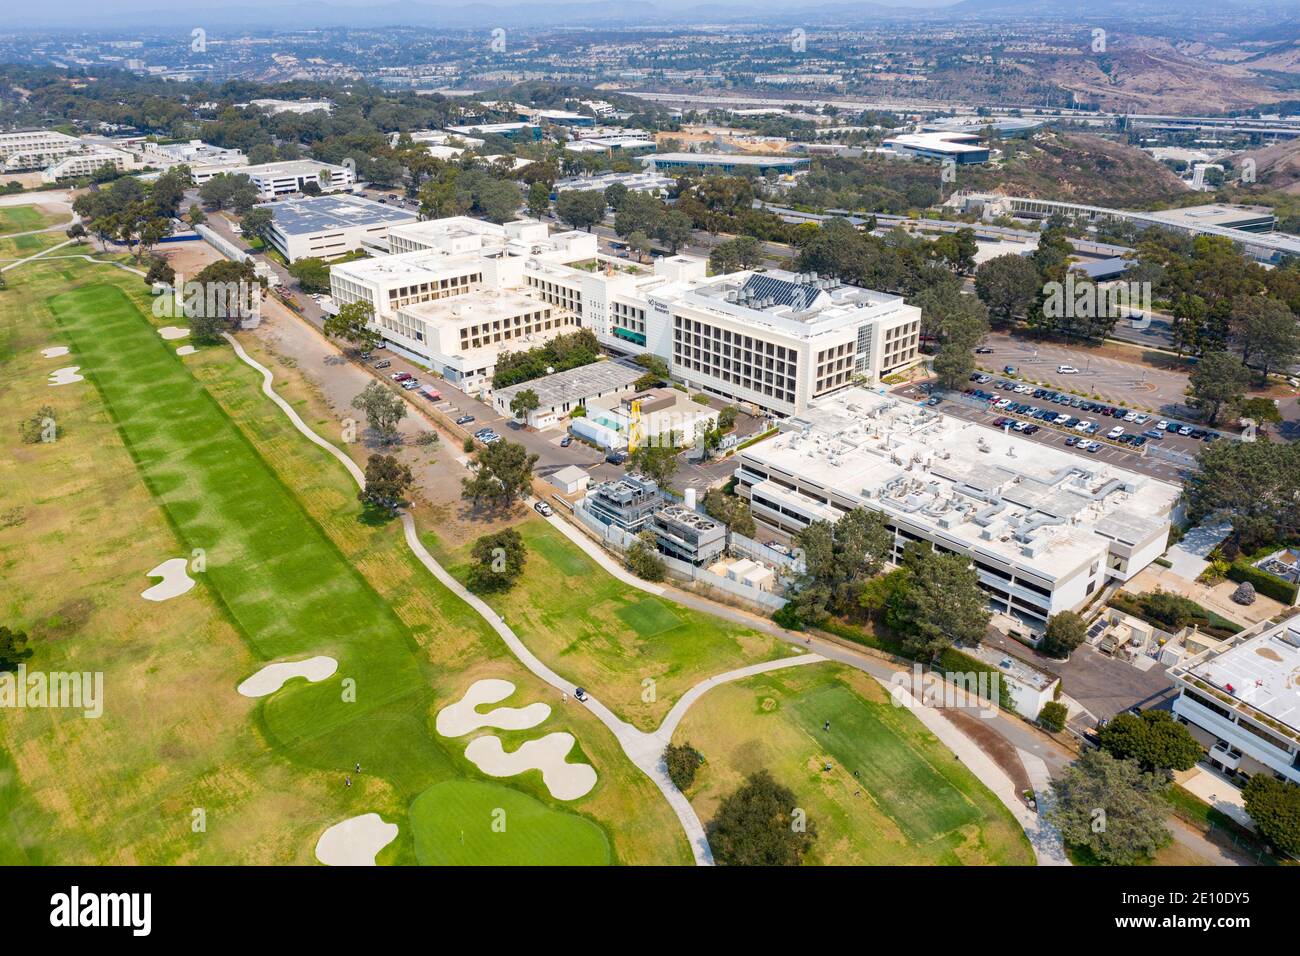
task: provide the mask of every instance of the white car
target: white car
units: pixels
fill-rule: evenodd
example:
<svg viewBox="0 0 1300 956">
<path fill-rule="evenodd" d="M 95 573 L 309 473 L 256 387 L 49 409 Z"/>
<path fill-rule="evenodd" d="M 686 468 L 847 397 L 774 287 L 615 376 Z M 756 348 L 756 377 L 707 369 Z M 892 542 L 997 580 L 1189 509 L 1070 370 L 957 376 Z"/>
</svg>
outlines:
<svg viewBox="0 0 1300 956">
<path fill-rule="evenodd" d="M 1135 424 L 1145 424 L 1150 420 L 1150 416 L 1146 414 L 1137 414 L 1134 420 Z"/>
<path fill-rule="evenodd" d="M 1138 417 L 1138 413 L 1130 411 L 1123 418 L 1124 421 L 1129 422 L 1136 422 Z"/>
<path fill-rule="evenodd" d="M 1005 398 L 998 401 L 994 406 L 999 409 L 1004 409 L 1010 405 L 1011 403 L 1010 399 Z"/>
<path fill-rule="evenodd" d="M 1087 432 L 1089 428 L 1093 425 L 1093 422 L 1086 420 L 1082 420 L 1074 426 L 1074 430 L 1081 432 Z"/>
<path fill-rule="evenodd" d="M 1107 433 L 1107 438 L 1114 440 L 1124 434 L 1124 430 L 1121 426 L 1116 426 Z"/>
<path fill-rule="evenodd" d="M 553 515 L 553 509 L 545 502 L 539 501 L 534 504 L 534 509 L 541 515 L 545 517 L 549 517 Z"/>
<path fill-rule="evenodd" d="M 1167 431 L 1169 422 L 1162 419 L 1157 422 L 1154 427 L 1162 431 Z"/>
<path fill-rule="evenodd" d="M 1193 430 L 1192 426 L 1188 425 L 1184 425 L 1178 429 L 1178 434 L 1182 436 L 1187 436 L 1191 434 Z"/>
<path fill-rule="evenodd" d="M 1080 371 L 1075 367 L 1068 365 L 1058 365 L 1057 372 L 1061 374 L 1076 374 Z"/>
<path fill-rule="evenodd" d="M 1065 414 L 1062 414 L 1057 416 L 1054 420 L 1054 424 L 1059 425 L 1063 425 L 1069 420 L 1070 416 Z"/>
</svg>

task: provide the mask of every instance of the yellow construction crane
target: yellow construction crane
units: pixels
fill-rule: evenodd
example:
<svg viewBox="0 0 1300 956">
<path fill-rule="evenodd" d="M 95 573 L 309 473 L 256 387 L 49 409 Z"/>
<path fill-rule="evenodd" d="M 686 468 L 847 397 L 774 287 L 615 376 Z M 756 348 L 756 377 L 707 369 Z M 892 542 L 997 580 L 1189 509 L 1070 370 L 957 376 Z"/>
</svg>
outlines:
<svg viewBox="0 0 1300 956">
<path fill-rule="evenodd" d="M 628 450 L 629 454 L 635 453 L 644 439 L 640 399 L 635 399 L 630 402 L 629 409 L 628 440 Z"/>
</svg>

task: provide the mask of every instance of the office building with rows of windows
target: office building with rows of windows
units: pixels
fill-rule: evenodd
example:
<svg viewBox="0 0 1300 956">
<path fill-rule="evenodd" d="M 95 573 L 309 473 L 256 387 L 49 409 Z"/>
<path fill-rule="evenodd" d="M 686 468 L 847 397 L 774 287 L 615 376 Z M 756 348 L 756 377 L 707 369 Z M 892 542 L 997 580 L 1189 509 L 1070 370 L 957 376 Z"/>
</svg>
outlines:
<svg viewBox="0 0 1300 956">
<path fill-rule="evenodd" d="M 974 563 L 993 610 L 1040 631 L 1051 614 L 1079 608 L 1109 582 L 1129 580 L 1165 551 L 1172 510 L 1180 494 L 1177 486 L 956 418 L 862 388 L 851 387 L 821 400 L 783 424 L 784 433 L 738 452 L 737 493 L 749 500 L 757 521 L 795 533 L 817 520 L 833 521 L 859 505 L 882 513 L 895 537 L 895 558 L 910 541 L 930 542 L 936 550 L 962 553 Z"/>
</svg>

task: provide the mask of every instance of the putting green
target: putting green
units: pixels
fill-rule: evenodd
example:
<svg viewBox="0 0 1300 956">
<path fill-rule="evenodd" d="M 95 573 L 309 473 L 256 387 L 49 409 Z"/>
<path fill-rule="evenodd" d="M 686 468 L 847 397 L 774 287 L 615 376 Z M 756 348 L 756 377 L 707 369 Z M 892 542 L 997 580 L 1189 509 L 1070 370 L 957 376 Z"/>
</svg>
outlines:
<svg viewBox="0 0 1300 956">
<path fill-rule="evenodd" d="M 465 781 L 451 781 L 432 786 L 413 801 L 409 812 L 417 859 L 422 865 L 604 865 L 611 861 L 610 846 L 603 830 L 585 817 L 550 808 L 530 796 L 497 784 Z"/>
</svg>

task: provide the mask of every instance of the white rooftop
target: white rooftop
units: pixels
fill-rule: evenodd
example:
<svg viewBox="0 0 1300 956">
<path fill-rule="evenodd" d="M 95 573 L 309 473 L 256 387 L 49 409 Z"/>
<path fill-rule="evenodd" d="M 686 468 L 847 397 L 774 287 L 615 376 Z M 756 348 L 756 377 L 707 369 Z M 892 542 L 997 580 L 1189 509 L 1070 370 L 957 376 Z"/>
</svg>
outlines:
<svg viewBox="0 0 1300 956">
<path fill-rule="evenodd" d="M 1168 515 L 1180 493 L 1177 486 L 1041 444 L 855 386 L 817 401 L 781 435 L 743 450 L 741 456 L 832 491 L 851 502 L 902 515 L 965 547 L 1021 564 L 1031 557 L 1036 569 L 1050 577 L 1066 575 L 1116 541 L 1132 546 L 1141 544 L 1168 526 Z"/>
<path fill-rule="evenodd" d="M 1258 635 L 1234 644 L 1190 668 L 1191 674 L 1225 692 L 1264 714 L 1300 731 L 1300 614 L 1296 614 L 1286 621 Z"/>
</svg>

